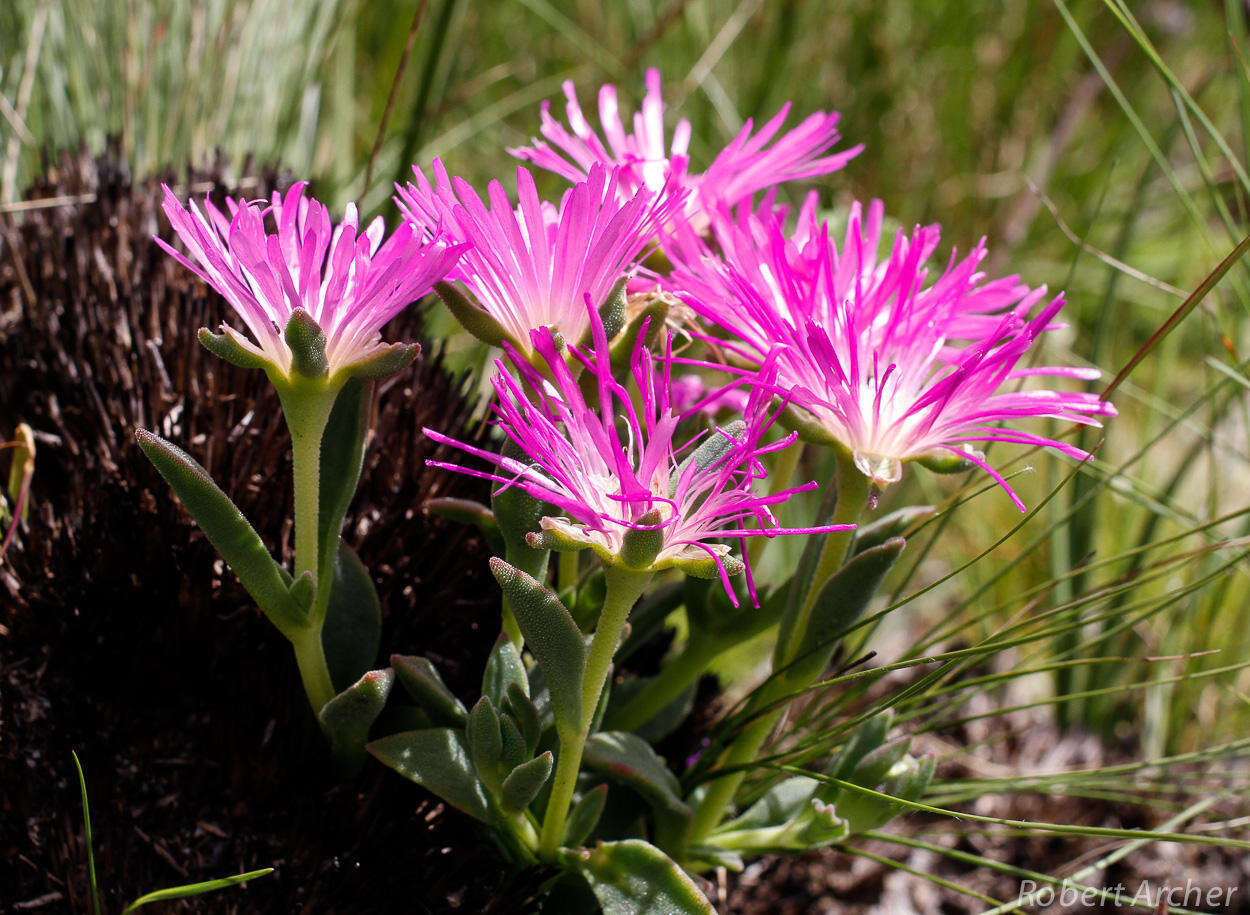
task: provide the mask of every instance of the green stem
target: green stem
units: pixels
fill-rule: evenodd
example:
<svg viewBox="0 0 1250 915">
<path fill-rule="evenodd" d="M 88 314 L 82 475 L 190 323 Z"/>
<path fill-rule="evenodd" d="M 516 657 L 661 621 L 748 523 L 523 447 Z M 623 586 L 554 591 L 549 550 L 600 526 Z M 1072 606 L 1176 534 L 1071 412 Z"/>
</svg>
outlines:
<svg viewBox="0 0 1250 915">
<path fill-rule="evenodd" d="M 823 586 L 844 563 L 853 543 L 855 533 L 854 529 L 827 534 L 813 576 L 802 599 L 801 609 L 795 623 L 787 628 L 783 627 L 785 638 L 780 640 L 775 648 L 773 668 L 778 670 L 793 660 L 794 653 L 804 634 L 812 611 Z M 869 480 L 854 464 L 850 455 L 839 450 L 837 454 L 837 468 L 834 482 L 837 496 L 830 524 L 856 524 L 866 506 L 869 493 Z"/>
<path fill-rule="evenodd" d="M 310 574 L 316 584 L 321 573 L 320 511 L 321 485 L 320 473 L 322 440 L 329 417 L 341 385 L 295 381 L 283 383 L 275 382 L 292 442 L 294 502 L 295 576 Z M 304 628 L 290 636 L 305 691 L 315 716 L 335 694 L 322 645 L 322 629 L 329 600 L 330 587 L 318 587 Z"/>
<path fill-rule="evenodd" d="M 788 691 L 805 686 L 774 675 L 794 660 L 794 653 L 802 642 L 816 599 L 823 586 L 844 562 L 853 542 L 854 530 L 827 534 L 813 577 L 797 616 L 790 626 L 784 625 L 774 653 L 772 666 L 774 674 L 752 698 L 747 711 L 764 708 L 783 699 Z M 687 832 L 687 844 L 701 840 L 721 822 L 746 774 L 745 767 L 711 781 Z M 855 524 L 867 504 L 869 481 L 855 466 L 849 453 L 837 450 L 836 497 L 831 524 Z M 755 760 L 768 736 L 786 711 L 785 703 L 753 720 L 732 743 L 719 763 L 718 768 L 733 769 L 744 767 Z"/>
<path fill-rule="evenodd" d="M 636 731 L 677 699 L 707 668 L 709 663 L 727 647 L 717 638 L 704 637 L 687 642 L 681 653 L 663 665 L 658 675 L 646 683 L 609 721 L 609 730 Z"/>
<path fill-rule="evenodd" d="M 721 822 L 746 774 L 745 770 L 731 772 L 711 782 L 706 793 L 696 810 L 687 832 L 687 845 L 697 841 L 710 832 Z M 718 764 L 718 768 L 731 769 L 748 764 L 756 759 L 764 743 L 785 710 L 783 705 L 753 720 L 733 742 Z M 755 696 L 756 700 L 750 704 L 756 707 L 766 706 L 781 697 L 773 695 L 777 680 L 768 682 Z"/>
<path fill-rule="evenodd" d="M 620 642 L 630 611 L 652 578 L 651 572 L 637 572 L 614 566 L 605 568 L 606 592 L 604 604 L 589 650 L 582 685 L 581 728 L 577 734 L 566 728 L 558 731 L 560 749 L 552 791 L 543 820 L 540 842 L 540 853 L 545 859 L 552 860 L 563 839 L 565 823 L 574 792 L 586 741 L 611 668 L 611 661 Z"/>
<path fill-rule="evenodd" d="M 292 643 L 302 683 L 314 714 L 317 715 L 325 704 L 336 695 L 326 661 L 322 641 L 322 624 L 316 624 L 301 631 L 292 639 Z"/>
</svg>

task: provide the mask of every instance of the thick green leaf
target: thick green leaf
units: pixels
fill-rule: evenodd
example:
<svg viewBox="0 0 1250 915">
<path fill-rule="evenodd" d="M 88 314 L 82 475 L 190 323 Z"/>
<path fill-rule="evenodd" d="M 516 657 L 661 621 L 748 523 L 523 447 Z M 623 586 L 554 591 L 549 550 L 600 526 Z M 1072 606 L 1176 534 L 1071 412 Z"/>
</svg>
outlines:
<svg viewBox="0 0 1250 915">
<path fill-rule="evenodd" d="M 387 669 L 366 672 L 359 680 L 327 702 L 318 714 L 323 729 L 329 740 L 332 754 L 340 767 L 348 772 L 357 772 L 364 759 L 364 749 L 370 728 L 384 707 L 394 680 L 394 671 Z"/>
<path fill-rule="evenodd" d="M 318 530 L 319 568 L 324 569 L 328 562 L 336 558 L 335 552 L 346 513 L 357 488 L 362 468 L 368 422 L 370 389 L 369 383 L 351 378 L 343 386 L 335 400 L 322 437 L 320 461 L 320 484 Z"/>
<path fill-rule="evenodd" d="M 506 812 L 517 813 L 528 807 L 548 780 L 553 767 L 553 755 L 551 751 L 547 751 L 539 756 L 514 768 L 503 781 L 500 797 L 501 805 Z"/>
<path fill-rule="evenodd" d="M 879 546 L 870 548 L 854 556 L 831 577 L 822 590 L 812 609 L 806 628 L 799 641 L 793 665 L 782 672 L 781 676 L 793 682 L 808 683 L 826 668 L 838 643 L 865 611 L 889 570 L 903 550 L 905 543 L 901 538 L 892 538 Z"/>
<path fill-rule="evenodd" d="M 344 690 L 374 664 L 379 650 L 381 631 L 381 613 L 380 604 L 372 578 L 352 549 L 340 542 L 337 556 L 333 568 L 332 588 L 322 632 L 322 643 L 334 688 Z"/>
<path fill-rule="evenodd" d="M 505 772 L 527 761 L 533 757 L 536 746 L 529 746 L 514 718 L 508 714 L 501 714 L 500 719 L 500 726 L 502 746 L 500 760 Z"/>
<path fill-rule="evenodd" d="M 528 696 L 529 685 L 525 668 L 518 650 L 509 637 L 501 632 L 488 659 L 483 676 L 482 694 L 489 697 L 497 707 L 502 707 L 510 685 L 516 685 Z"/>
<path fill-rule="evenodd" d="M 796 816 L 810 800 L 822 783 L 812 778 L 804 776 L 795 776 L 783 780 L 771 788 L 742 814 L 720 831 L 754 829 L 783 825 Z"/>
<path fill-rule="evenodd" d="M 565 829 L 564 846 L 575 847 L 582 845 L 592 833 L 603 812 L 608 792 L 608 785 L 600 784 L 585 793 L 572 808 L 567 819 Z"/>
<path fill-rule="evenodd" d="M 502 777 L 500 770 L 500 760 L 503 748 L 499 717 L 489 697 L 483 695 L 470 712 L 465 731 L 465 739 L 471 760 L 479 777 L 494 793 L 498 793 Z"/>
<path fill-rule="evenodd" d="M 625 841 L 600 843 L 593 849 L 562 850 L 562 859 L 567 866 L 576 868 L 589 883 L 606 915 L 715 915 L 714 909 L 689 876 L 660 850 L 642 840 L 630 839 Z"/>
<path fill-rule="evenodd" d="M 850 739 L 830 762 L 826 769 L 826 774 L 837 779 L 849 779 L 861 762 L 870 753 L 882 745 L 894 720 L 893 711 L 888 709 L 859 725 Z"/>
<path fill-rule="evenodd" d="M 420 656 L 391 655 L 390 662 L 400 682 L 415 702 L 437 723 L 463 727 L 467 719 L 467 711 L 464 705 L 445 684 L 431 661 Z"/>
<path fill-rule="evenodd" d="M 399 733 L 373 742 L 366 746 L 366 750 L 383 764 L 424 787 L 458 809 L 484 822 L 488 820 L 487 800 L 481 784 L 475 775 L 464 740 L 459 732 L 447 727 Z"/>
<path fill-rule="evenodd" d="M 587 741 L 584 751 L 584 762 L 589 768 L 614 777 L 628 784 L 659 808 L 683 816 L 689 815 L 690 809 L 680 798 L 680 786 L 675 776 L 650 745 L 636 735 L 628 732 L 609 731 L 593 734 Z"/>
<path fill-rule="evenodd" d="M 504 710 L 515 720 L 529 753 L 532 754 L 541 737 L 541 725 L 539 713 L 531 699 L 519 684 L 513 683 L 508 686 L 504 702 Z"/>
<path fill-rule="evenodd" d="M 238 875 L 154 891 L 136 899 L 123 910 L 123 915 L 150 903 L 190 897 L 206 894 L 237 885 L 273 873 L 274 868 L 268 867 Z"/>
<path fill-rule="evenodd" d="M 512 608 L 526 643 L 543 672 L 550 696 L 554 716 L 558 727 L 574 733 L 581 730 L 581 692 L 586 660 L 586 650 L 584 636 L 567 610 L 554 594 L 530 576 L 497 558 L 491 558 L 490 566 Z"/>
<path fill-rule="evenodd" d="M 272 558 L 259 536 L 239 510 L 196 461 L 180 449 L 156 435 L 141 429 L 137 433 L 138 444 L 179 498 L 226 563 L 233 570 L 248 593 L 275 626 L 289 638 L 305 626 L 305 619 L 297 610 L 288 591 L 290 579 Z"/>
</svg>

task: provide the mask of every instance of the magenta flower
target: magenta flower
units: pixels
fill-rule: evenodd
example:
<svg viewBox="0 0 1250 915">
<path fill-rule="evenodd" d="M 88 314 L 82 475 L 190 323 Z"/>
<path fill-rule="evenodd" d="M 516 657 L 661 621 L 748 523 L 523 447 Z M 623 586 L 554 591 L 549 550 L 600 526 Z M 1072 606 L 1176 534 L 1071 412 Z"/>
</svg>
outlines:
<svg viewBox="0 0 1250 915">
<path fill-rule="evenodd" d="M 415 183 L 398 188 L 397 202 L 411 225 L 435 237 L 440 232 L 468 247 L 451 277 L 463 281 L 483 310 L 501 327 L 509 343 L 522 352 L 530 352 L 531 331 L 545 327 L 555 330 L 570 344 L 582 341 L 589 329 L 585 299 L 601 307 L 620 278 L 634 268 L 636 259 L 664 222 L 679 210 L 684 196 L 681 192 L 655 193 L 645 188 L 622 193 L 622 172 L 600 166 L 592 167 L 585 179 L 566 192 L 558 208 L 540 199 L 531 174 L 524 167 L 517 167 L 518 208 L 514 209 L 499 181 L 491 181 L 488 192 L 489 209 L 465 180 L 449 177 L 440 160 L 434 160 L 434 185 L 414 166 Z"/>
<path fill-rule="evenodd" d="M 588 403 L 574 374 L 558 354 L 549 331 L 534 331 L 533 346 L 553 370 L 550 382 L 510 349 L 510 364 L 515 376 L 501 359 L 494 380 L 497 424 L 529 458 L 529 464 L 453 440 L 431 429 L 424 430 L 433 440 L 453 445 L 496 465 L 490 472 L 437 461 L 430 464 L 520 488 L 553 505 L 563 514 L 542 519 L 543 539 L 561 549 L 590 547 L 607 563 L 619 563 L 628 531 L 661 530 L 663 539 L 650 569 L 674 567 L 701 577 L 719 576 L 733 598 L 727 577 L 744 569 L 721 539 L 845 530 L 848 526 L 782 529 L 769 508 L 817 485 L 813 483 L 769 494 L 755 491 L 765 472 L 760 458 L 792 444 L 794 434 L 765 445 L 761 440 L 775 419 L 769 389 L 752 393 L 742 421 L 694 435 L 679 446 L 676 439 L 686 420 L 700 413 L 702 402 L 676 413 L 672 404 L 671 350 L 656 358 L 639 343 L 632 353 L 631 375 L 638 392 L 638 404 L 612 375 L 606 335 L 596 313 L 588 308 L 594 349 L 570 348 L 597 387 L 597 402 Z"/>
<path fill-rule="evenodd" d="M 763 189 L 787 181 L 818 176 L 838 170 L 863 149 L 861 145 L 840 153 L 826 154 L 840 139 L 836 126 L 840 115 L 834 112 L 816 111 L 787 133 L 778 135 L 791 107 L 788 103 L 753 135 L 754 125 L 750 119 L 701 175 L 688 173 L 691 126 L 685 118 L 678 122 L 666 151 L 660 71 L 650 68 L 645 77 L 647 91 L 640 111 L 633 116 L 633 133 L 628 133 L 619 114 L 616 87 L 606 84 L 599 90 L 599 114 L 605 143 L 584 117 L 572 81 L 564 83 L 568 129 L 551 116 L 549 101 L 542 104 L 540 131 L 548 142 L 535 138 L 532 146 L 509 149 L 513 155 L 573 181 L 581 180 L 595 164 L 616 165 L 623 169 L 622 191 L 628 193 L 642 187 L 658 192 L 675 179 L 692 191 L 686 213 L 701 229 L 707 215 L 722 206 L 733 206 Z"/>
<path fill-rule="evenodd" d="M 298 181 L 282 197 L 276 192 L 268 203 L 227 200 L 228 217 L 206 197 L 203 212 L 191 201 L 185 209 L 171 189 L 164 186 L 163 210 L 190 254 L 190 259 L 159 238 L 155 242 L 225 297 L 250 332 L 251 340 L 225 324 L 221 330 L 240 351 L 290 377 L 293 353 L 283 337 L 292 314 L 301 311 L 314 320 L 325 336 L 329 376 L 358 365 L 390 349 L 379 337 L 380 328 L 410 303 L 423 296 L 454 266 L 460 251 L 437 240 L 423 244 L 414 229 L 405 225 L 383 242 L 384 225 L 380 217 L 360 233 L 356 205 L 348 204 L 342 223 L 333 227 L 326 207 L 303 193 L 307 183 Z"/>
<path fill-rule="evenodd" d="M 1028 289 L 1015 276 L 989 281 L 976 269 L 986 253 L 983 240 L 962 261 L 953 256 L 932 282 L 925 265 L 940 240 L 937 226 L 918 227 L 909 235 L 898 232 L 886 257 L 878 259 L 884 213 L 880 201 L 870 204 L 866 219 L 858 203 L 851 208 L 844 244 L 839 252 L 810 197 L 800 212 L 796 231 L 788 236 L 784 228 L 786 212 L 768 200 L 755 212 L 742 208 L 736 220 L 725 213 L 713 223 L 722 256 L 716 256 L 687 228 L 669 242 L 670 255 L 680 264 L 671 279 L 691 308 L 726 334 L 714 340 L 732 359 L 754 365 L 773 363 L 778 391 L 786 393 L 814 433 L 840 443 L 852 452 L 856 464 L 879 488 L 900 478 L 902 462 L 950 453 L 984 468 L 1023 510 L 1021 499 L 970 444 L 999 441 L 1051 448 L 1079 460 L 1087 454 L 1071 444 L 1013 427 L 1021 419 L 1051 419 L 1097 426 L 1094 417 L 1115 415 L 1114 408 L 1093 394 L 1040 389 L 1000 390 L 1010 382 L 1038 376 L 1093 379 L 1098 371 L 1066 367 L 1017 367 L 1036 339 L 1053 324 L 1064 300 L 1057 296 L 1030 318 L 1028 313 L 1045 298 L 1046 288 Z"/>
</svg>

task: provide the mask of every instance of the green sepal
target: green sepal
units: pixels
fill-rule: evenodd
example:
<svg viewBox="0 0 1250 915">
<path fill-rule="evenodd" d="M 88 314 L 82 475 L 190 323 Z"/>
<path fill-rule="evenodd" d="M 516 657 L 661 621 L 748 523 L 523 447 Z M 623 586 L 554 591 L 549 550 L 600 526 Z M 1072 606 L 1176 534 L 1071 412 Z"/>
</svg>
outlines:
<svg viewBox="0 0 1250 915">
<path fill-rule="evenodd" d="M 628 366 L 644 326 L 647 328 L 643 346 L 650 347 L 659 339 L 670 309 L 670 299 L 663 294 L 653 294 L 647 293 L 646 302 L 629 321 L 620 335 L 612 344 L 610 350 L 611 365 L 619 369 Z"/>
<path fill-rule="evenodd" d="M 223 333 L 217 335 L 205 327 L 198 331 L 197 338 L 201 345 L 212 354 L 235 366 L 246 369 L 267 369 L 272 367 L 272 363 L 257 353 L 241 344 L 236 338 L 234 332 L 223 325 Z"/>
<path fill-rule="evenodd" d="M 340 541 L 332 570 L 331 589 L 321 635 L 322 645 L 333 686 L 339 690 L 345 689 L 374 664 L 380 647 L 381 629 L 381 611 L 379 599 L 371 575 L 352 549 Z"/>
<path fill-rule="evenodd" d="M 946 449 L 935 449 L 908 459 L 933 472 L 941 474 L 950 474 L 962 472 L 972 469 L 976 466 L 968 457 Z"/>
<path fill-rule="evenodd" d="M 711 580 L 720 578 L 720 569 L 712 558 L 703 553 L 686 555 L 666 561 L 665 565 L 676 569 L 686 575 L 700 579 Z M 741 574 L 745 569 L 745 563 L 738 557 L 728 554 L 721 557 L 721 563 L 727 576 L 733 578 Z"/>
<path fill-rule="evenodd" d="M 608 784 L 599 784 L 583 794 L 573 806 L 567 818 L 565 828 L 564 845 L 574 847 L 582 845 L 589 837 L 598 823 L 604 809 L 608 793 Z"/>
<path fill-rule="evenodd" d="M 369 415 L 370 386 L 364 381 L 353 379 L 346 382 L 336 396 L 322 436 L 319 464 L 320 487 L 318 505 L 319 572 L 326 573 L 330 562 L 336 561 L 340 534 L 347 511 L 356 492 L 362 470 Z"/>
<path fill-rule="evenodd" d="M 455 522 L 476 526 L 486 540 L 489 550 L 494 554 L 504 553 L 505 545 L 493 512 L 488 506 L 474 500 L 446 497 L 426 500 L 424 507 L 431 513 Z"/>
<path fill-rule="evenodd" d="M 306 625 L 305 618 L 289 593 L 290 578 L 271 556 L 256 532 L 239 510 L 194 459 L 180 449 L 155 434 L 140 429 L 135 432 L 139 446 L 173 490 L 215 548 L 265 615 L 289 639 Z"/>
<path fill-rule="evenodd" d="M 541 738 L 541 723 L 539 714 L 532 700 L 527 693 L 528 685 L 524 689 L 516 683 L 510 683 L 503 701 L 503 708 L 516 722 L 525 744 L 528 753 L 532 755 Z"/>
<path fill-rule="evenodd" d="M 560 861 L 567 867 L 575 869 L 588 881 L 605 915 L 715 915 L 715 910 L 691 878 L 675 862 L 654 846 L 638 838 L 612 842 L 601 842 L 593 849 L 560 849 Z"/>
<path fill-rule="evenodd" d="M 355 773 L 362 766 L 369 729 L 382 711 L 394 681 L 394 671 L 387 669 L 366 672 L 359 680 L 327 702 L 317 715 L 329 741 L 332 755 L 340 768 L 347 773 Z"/>
<path fill-rule="evenodd" d="M 335 376 L 366 381 L 386 379 L 399 373 L 410 366 L 421 354 L 421 346 L 416 343 L 396 342 L 380 346 L 372 350 L 368 356 L 340 367 L 336 371 Z"/>
<path fill-rule="evenodd" d="M 516 344 L 502 325 L 485 310 L 474 303 L 463 293 L 449 282 L 441 281 L 434 284 L 434 289 L 462 328 L 479 340 L 491 346 L 498 346 L 506 339 Z"/>
<path fill-rule="evenodd" d="M 507 635 L 500 633 L 485 666 L 481 691 L 483 695 L 489 697 L 494 705 L 502 707 L 510 686 L 518 686 L 527 697 L 529 688 L 527 676 L 519 651 Z"/>
<path fill-rule="evenodd" d="M 465 731 L 465 739 L 470 758 L 480 779 L 493 793 L 498 794 L 501 782 L 500 761 L 502 753 L 502 739 L 499 717 L 489 697 L 483 695 L 469 713 Z"/>
<path fill-rule="evenodd" d="M 659 509 L 652 509 L 637 520 L 638 527 L 631 527 L 624 532 L 619 557 L 620 561 L 628 568 L 641 571 L 650 568 L 664 545 L 664 529 L 658 525 L 663 521 Z"/>
<path fill-rule="evenodd" d="M 881 545 L 888 540 L 902 535 L 916 523 L 934 516 L 937 510 L 934 506 L 921 505 L 905 507 L 889 513 L 867 525 L 859 527 L 856 531 L 853 547 L 855 555 L 867 549 Z"/>
<path fill-rule="evenodd" d="M 819 423 L 811 413 L 792 404 L 787 404 L 778 415 L 777 422 L 786 430 L 796 432 L 801 440 L 813 444 L 824 446 L 835 446 L 845 451 L 845 447 L 832 433 Z"/>
<path fill-rule="evenodd" d="M 627 303 L 626 288 L 629 278 L 627 275 L 620 277 L 613 285 L 598 310 L 605 331 L 606 339 L 610 341 L 614 340 L 624 327 L 626 322 Z"/>
<path fill-rule="evenodd" d="M 506 813 L 518 813 L 526 809 L 549 779 L 553 766 L 553 753 L 549 750 L 535 758 L 514 768 L 503 781 L 500 797 L 500 805 Z"/>
<path fill-rule="evenodd" d="M 592 734 L 585 744 L 583 761 L 587 767 L 621 781 L 634 789 L 659 810 L 684 818 L 691 816 L 691 810 L 680 798 L 680 786 L 675 776 L 647 742 L 631 732 L 608 731 Z"/>
<path fill-rule="evenodd" d="M 449 728 L 435 728 L 400 733 L 369 743 L 365 749 L 382 763 L 406 778 L 421 785 L 454 807 L 486 823 L 489 819 L 487 798 L 473 768 L 464 740 L 460 732 Z"/>
<path fill-rule="evenodd" d="M 578 552 L 591 546 L 588 542 L 569 536 L 564 530 L 554 527 L 550 527 L 526 534 L 526 544 L 533 550 L 565 552 Z"/>
<path fill-rule="evenodd" d="M 496 557 L 490 560 L 490 567 L 513 611 L 526 643 L 544 674 L 550 697 L 553 714 L 558 727 L 569 733 L 578 733 L 581 728 L 581 691 L 586 661 L 586 649 L 584 636 L 567 610 L 555 595 L 532 577 Z"/>
<path fill-rule="evenodd" d="M 905 546 L 903 538 L 893 538 L 878 546 L 870 548 L 854 556 L 833 575 L 822 589 L 808 618 L 806 629 L 798 638 L 794 662 L 777 674 L 787 682 L 808 684 L 821 674 L 829 662 L 838 643 L 862 616 L 885 577 Z M 779 640 L 785 638 L 787 634 L 781 633 Z"/>
<path fill-rule="evenodd" d="M 309 379 L 322 379 L 328 375 L 329 363 L 326 351 L 327 339 L 322 329 L 305 309 L 297 307 L 292 312 L 287 322 L 283 336 L 292 354 L 292 371 Z"/>
<path fill-rule="evenodd" d="M 467 720 L 467 711 L 464 705 L 445 684 L 432 662 L 421 656 L 396 655 L 391 655 L 390 662 L 401 684 L 416 703 L 435 723 L 463 727 Z"/>
</svg>

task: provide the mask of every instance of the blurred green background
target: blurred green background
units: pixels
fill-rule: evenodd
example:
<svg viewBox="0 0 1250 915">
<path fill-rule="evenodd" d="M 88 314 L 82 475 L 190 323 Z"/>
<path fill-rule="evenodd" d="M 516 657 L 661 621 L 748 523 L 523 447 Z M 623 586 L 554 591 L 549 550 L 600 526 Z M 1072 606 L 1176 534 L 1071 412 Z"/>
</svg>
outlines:
<svg viewBox="0 0 1250 915">
<path fill-rule="evenodd" d="M 1096 364 L 1113 376 L 1247 231 L 1246 139 L 1250 131 L 1246 14 L 1240 2 L 1077 0 L 583 0 L 207 0 L 9 0 L 0 7 L 0 207 L 21 218 L 12 205 L 59 150 L 116 136 L 137 175 L 222 155 L 241 167 L 247 156 L 313 178 L 318 194 L 338 205 L 352 198 L 393 220 L 390 185 L 435 156 L 476 184 L 498 175 L 510 187 L 512 161 L 503 150 L 536 134 L 541 99 L 562 115 L 561 81 L 573 79 L 589 111 L 600 82 L 615 82 L 632 111 L 647 67 L 661 68 L 670 110 L 692 120 L 694 168 L 702 168 L 748 118 L 764 119 L 792 100 L 796 119 L 814 108 L 837 108 L 846 144 L 868 144 L 846 170 L 815 183 L 833 208 L 855 198 L 880 197 L 898 222 L 941 221 L 945 255 L 989 237 L 988 268 L 1068 291 L 1067 327 L 1046 343 L 1045 361 Z M 1036 453 L 1007 466 L 1035 468 L 1018 486 L 1035 513 L 1018 533 L 983 560 L 909 606 L 902 627 L 947 626 L 970 642 L 1030 613 L 1055 610 L 1071 624 L 1045 643 L 1044 659 L 1127 658 L 1122 663 L 1061 666 L 1051 680 L 1064 720 L 1136 743 L 1152 755 L 1247 731 L 1250 679 L 1239 669 L 1201 680 L 1177 675 L 1236 664 L 1250 657 L 1244 514 L 1210 527 L 1207 522 L 1250 504 L 1246 364 L 1250 272 L 1239 265 L 1146 360 L 1116 393 L 1120 414 L 1095 460 L 1045 504 L 1072 466 Z M 904 594 L 979 554 L 1021 520 L 1004 497 L 992 490 L 923 534 Z M 913 472 L 896 500 L 982 490 L 984 479 L 948 481 Z M 994 656 L 995 670 L 1042 661 L 1013 648 Z M 1209 649 L 1219 653 L 1178 662 L 1145 659 Z"/>
</svg>

